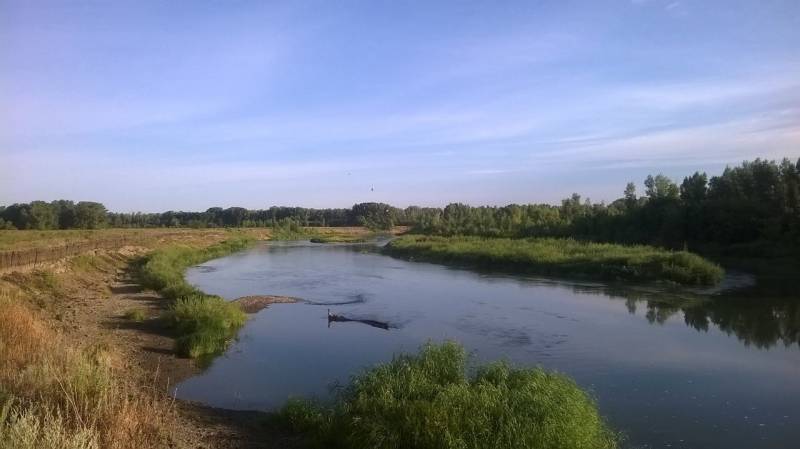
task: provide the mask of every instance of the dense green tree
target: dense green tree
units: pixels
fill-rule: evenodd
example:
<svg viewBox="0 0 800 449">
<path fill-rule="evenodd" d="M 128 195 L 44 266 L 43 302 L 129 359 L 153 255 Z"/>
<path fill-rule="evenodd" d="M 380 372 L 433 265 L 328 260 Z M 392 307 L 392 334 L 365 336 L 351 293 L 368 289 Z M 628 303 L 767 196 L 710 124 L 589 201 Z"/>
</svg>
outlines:
<svg viewBox="0 0 800 449">
<path fill-rule="evenodd" d="M 650 200 L 660 200 L 664 199 L 669 200 L 673 200 L 679 198 L 679 190 L 676 184 L 674 183 L 667 177 L 662 174 L 658 174 L 654 178 L 651 174 L 647 177 L 644 183 L 646 188 L 646 194 Z"/>
<path fill-rule="evenodd" d="M 706 198 L 708 189 L 708 179 L 706 173 L 700 174 L 699 172 L 695 172 L 691 177 L 685 177 L 680 187 L 680 197 L 683 202 L 687 204 L 702 205 Z"/>
<path fill-rule="evenodd" d="M 50 204 L 43 201 L 32 201 L 27 210 L 28 218 L 27 229 L 36 229 L 41 230 L 54 229 L 58 229 L 58 217 L 55 209 Z"/>
<path fill-rule="evenodd" d="M 231 207 L 222 211 L 222 221 L 223 225 L 231 227 L 240 227 L 247 216 L 248 212 L 245 208 L 239 207 Z"/>
<path fill-rule="evenodd" d="M 381 203 L 371 203 L 360 203 L 353 206 L 351 210 L 353 221 L 357 224 L 365 226 L 371 229 L 380 230 L 387 230 L 394 226 L 396 216 L 399 212 L 399 210 L 387 204 Z"/>
<path fill-rule="evenodd" d="M 627 210 L 631 210 L 635 209 L 638 204 L 638 201 L 636 191 L 636 187 L 633 182 L 629 182 L 626 186 L 624 193 L 624 204 Z"/>
<path fill-rule="evenodd" d="M 73 201 L 65 200 L 56 200 L 51 203 L 51 205 L 54 209 L 58 218 L 58 228 L 63 229 L 70 229 L 75 227 L 75 205 Z"/>
<path fill-rule="evenodd" d="M 75 227 L 83 229 L 96 229 L 104 227 L 107 225 L 107 210 L 103 204 L 95 202 L 82 201 L 75 204 Z"/>
</svg>

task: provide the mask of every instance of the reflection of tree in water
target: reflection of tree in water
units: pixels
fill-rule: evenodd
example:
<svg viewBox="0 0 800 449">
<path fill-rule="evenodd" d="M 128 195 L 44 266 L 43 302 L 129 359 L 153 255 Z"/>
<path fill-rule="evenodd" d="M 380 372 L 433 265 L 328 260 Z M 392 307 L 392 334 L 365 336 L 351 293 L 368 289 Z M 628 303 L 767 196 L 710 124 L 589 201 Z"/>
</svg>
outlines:
<svg viewBox="0 0 800 449">
<path fill-rule="evenodd" d="M 729 335 L 734 335 L 747 346 L 751 345 L 760 348 L 769 348 L 781 342 L 786 346 L 800 345 L 800 299 L 797 295 L 783 296 L 776 296 L 774 290 L 752 288 L 744 289 L 733 294 L 709 296 L 695 295 L 683 292 L 635 290 L 615 287 L 598 287 L 575 287 L 575 290 L 585 293 L 604 294 L 616 299 L 624 299 L 629 313 L 636 314 L 641 305 L 645 305 L 644 317 L 652 324 L 662 324 L 675 315 L 682 312 L 685 324 L 699 331 L 708 331 L 712 325 Z"/>
<path fill-rule="evenodd" d="M 686 324 L 700 330 L 707 330 L 710 322 L 714 324 L 721 330 L 730 335 L 734 334 L 747 345 L 753 345 L 759 348 L 768 348 L 780 342 L 787 346 L 795 344 L 800 345 L 800 304 L 799 300 L 783 299 L 729 297 L 712 299 L 700 306 L 683 309 Z"/>
</svg>

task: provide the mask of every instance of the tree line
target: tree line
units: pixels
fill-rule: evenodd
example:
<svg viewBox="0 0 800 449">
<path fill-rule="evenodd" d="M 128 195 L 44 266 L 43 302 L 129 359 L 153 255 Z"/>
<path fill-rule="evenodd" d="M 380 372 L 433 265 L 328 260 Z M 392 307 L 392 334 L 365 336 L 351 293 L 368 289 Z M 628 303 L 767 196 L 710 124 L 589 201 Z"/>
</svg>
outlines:
<svg viewBox="0 0 800 449">
<path fill-rule="evenodd" d="M 477 235 L 491 237 L 570 237 L 603 242 L 650 244 L 670 248 L 714 249 L 735 246 L 742 250 L 762 251 L 762 245 L 772 248 L 781 247 L 788 252 L 800 247 L 800 159 L 795 162 L 785 159 L 779 162 L 758 159 L 727 168 L 720 175 L 709 178 L 707 174 L 697 172 L 685 178 L 679 185 L 664 175 L 648 176 L 644 182 L 644 195 L 638 195 L 635 184 L 628 183 L 621 198 L 609 203 L 594 203 L 575 193 L 557 206 L 544 204 L 472 207 L 464 204 L 450 204 L 440 211 L 423 214 L 415 223 L 416 232 L 439 235 Z"/>
<path fill-rule="evenodd" d="M 239 207 L 215 207 L 202 212 L 124 213 L 108 212 L 101 203 L 59 200 L 51 202 L 37 201 L 0 208 L 0 228 L 35 229 L 182 227 L 268 227 L 288 223 L 298 226 L 366 226 L 372 229 L 388 229 L 394 225 L 411 225 L 416 232 L 437 235 L 474 235 L 491 237 L 571 237 L 590 240 L 623 243 L 644 243 L 673 248 L 743 245 L 757 246 L 764 243 L 791 248 L 800 247 L 800 160 L 773 161 L 758 159 L 725 170 L 713 178 L 698 172 L 684 178 L 680 184 L 661 174 L 645 178 L 643 195 L 639 195 L 635 183 L 628 183 L 620 198 L 610 203 L 595 203 L 576 194 L 562 201 L 560 205 L 538 204 L 475 207 L 457 203 L 438 208 L 412 206 L 403 209 L 382 203 L 359 203 L 350 208 L 320 209 L 275 206 L 265 209 L 251 210 Z"/>
<path fill-rule="evenodd" d="M 96 229 L 106 227 L 108 223 L 108 212 L 104 205 L 100 203 L 87 201 L 76 202 L 65 200 L 57 200 L 52 202 L 38 201 L 13 204 L 7 207 L 0 206 L 0 229 L 33 229 L 37 230 L 60 229 Z"/>
<path fill-rule="evenodd" d="M 250 210 L 240 207 L 212 207 L 203 212 L 170 211 L 159 213 L 129 213 L 109 212 L 103 204 L 95 202 L 58 200 L 50 202 L 40 201 L 13 204 L 6 207 L 0 206 L 0 229 L 52 230 L 57 229 L 95 229 L 108 227 L 125 228 L 189 227 L 198 228 L 231 227 L 270 227 L 289 224 L 296 226 L 366 226 L 373 229 L 389 229 L 396 224 L 405 224 L 403 210 L 383 203 L 359 203 L 350 208 L 320 209 L 272 206 L 268 209 Z"/>
</svg>

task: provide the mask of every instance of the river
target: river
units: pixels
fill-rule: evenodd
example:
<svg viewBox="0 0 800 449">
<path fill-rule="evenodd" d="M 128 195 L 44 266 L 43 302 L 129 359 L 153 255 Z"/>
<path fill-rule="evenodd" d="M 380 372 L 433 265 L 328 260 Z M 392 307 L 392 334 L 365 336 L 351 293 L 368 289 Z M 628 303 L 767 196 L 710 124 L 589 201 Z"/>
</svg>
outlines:
<svg viewBox="0 0 800 449">
<path fill-rule="evenodd" d="M 789 448 L 800 442 L 800 298 L 759 291 L 745 275 L 731 275 L 719 290 L 697 291 L 657 285 L 627 285 L 551 279 L 480 272 L 396 259 L 379 254 L 374 245 L 330 245 L 301 242 L 275 242 L 206 263 L 187 271 L 187 280 L 204 291 L 230 299 L 248 295 L 267 294 L 302 297 L 300 304 L 275 304 L 253 316 L 226 353 L 214 360 L 203 373 L 177 385 L 178 397 L 234 409 L 276 410 L 291 396 L 315 397 L 324 401 L 353 374 L 373 364 L 390 360 L 394 354 L 414 351 L 427 341 L 457 340 L 470 351 L 475 362 L 504 359 L 520 366 L 539 366 L 568 374 L 595 397 L 611 426 L 627 435 L 626 448 Z M 327 311 L 357 321 L 329 323 Z"/>
</svg>

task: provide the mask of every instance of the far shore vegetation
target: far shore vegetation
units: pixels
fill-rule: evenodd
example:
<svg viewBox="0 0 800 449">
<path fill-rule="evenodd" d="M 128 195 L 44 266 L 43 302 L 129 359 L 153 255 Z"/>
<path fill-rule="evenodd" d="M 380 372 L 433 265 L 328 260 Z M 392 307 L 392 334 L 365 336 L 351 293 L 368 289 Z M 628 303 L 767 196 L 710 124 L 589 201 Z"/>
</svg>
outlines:
<svg viewBox="0 0 800 449">
<path fill-rule="evenodd" d="M 686 285 L 713 285 L 721 280 L 724 273 L 721 267 L 694 254 L 684 251 L 669 251 L 641 245 L 631 246 L 612 244 L 582 242 L 570 239 L 523 239 L 464 237 L 451 237 L 407 235 L 393 240 L 384 248 L 384 252 L 391 255 L 425 261 L 461 264 L 485 268 L 509 270 L 519 272 L 544 275 L 588 277 L 609 280 L 657 281 L 664 280 Z"/>
<path fill-rule="evenodd" d="M 101 203 L 60 200 L 50 202 L 40 201 L 0 206 L 0 229 L 50 230 L 55 229 L 144 228 L 269 228 L 276 239 L 309 238 L 325 238 L 305 230 L 311 227 L 345 227 L 362 226 L 374 231 L 390 230 L 395 225 L 411 227 L 414 233 L 430 235 L 517 238 L 573 238 L 591 242 L 648 245 L 675 250 L 684 250 L 721 257 L 793 257 L 800 247 L 800 159 L 775 161 L 756 159 L 725 170 L 715 177 L 697 172 L 686 177 L 678 184 L 660 173 L 644 179 L 644 194 L 639 194 L 633 181 L 620 190 L 621 197 L 611 202 L 594 202 L 575 193 L 558 204 L 517 204 L 477 207 L 454 202 L 443 208 L 410 206 L 402 209 L 383 203 L 359 203 L 350 208 L 315 209 L 296 207 L 275 207 L 253 210 L 237 207 L 214 207 L 201 212 L 168 211 L 161 213 L 109 213 Z M 0 247 L 9 246 L 3 241 L 16 238 L 0 231 Z"/>
<path fill-rule="evenodd" d="M 447 342 L 440 345 L 428 344 L 415 355 L 401 355 L 389 363 L 379 365 L 354 376 L 349 386 L 345 387 L 333 405 L 322 405 L 302 400 L 291 400 L 281 411 L 280 418 L 283 423 L 310 440 L 313 447 L 335 449 L 385 449 L 404 448 L 427 449 L 480 449 L 493 448 L 516 449 L 610 449 L 618 447 L 619 436 L 609 428 L 601 416 L 593 399 L 566 376 L 537 369 L 518 369 L 501 362 L 478 367 L 471 376 L 465 350 L 457 343 Z"/>
<path fill-rule="evenodd" d="M 363 243 L 369 241 L 365 238 L 361 237 L 354 237 L 332 236 L 321 236 L 319 237 L 314 237 L 310 239 L 310 242 L 315 243 Z"/>
</svg>

